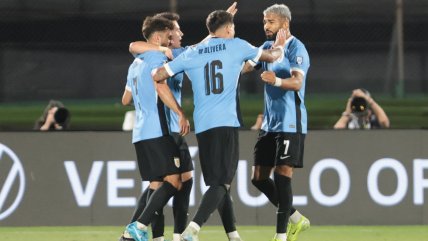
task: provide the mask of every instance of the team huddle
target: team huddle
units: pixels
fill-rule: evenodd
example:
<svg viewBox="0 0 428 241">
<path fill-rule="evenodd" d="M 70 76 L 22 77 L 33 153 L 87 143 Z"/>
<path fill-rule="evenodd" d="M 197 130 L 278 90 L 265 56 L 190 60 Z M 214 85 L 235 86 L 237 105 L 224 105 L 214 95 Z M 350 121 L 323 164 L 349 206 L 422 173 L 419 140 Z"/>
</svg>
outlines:
<svg viewBox="0 0 428 241">
<path fill-rule="evenodd" d="M 239 76 L 244 73 L 262 68 L 261 80 L 265 83 L 263 124 L 254 151 L 254 163 L 252 182 L 277 208 L 277 227 L 273 241 L 295 241 L 300 233 L 310 227 L 309 220 L 292 207 L 292 194 L 291 181 L 294 168 L 303 168 L 303 153 L 304 141 L 307 130 L 307 116 L 304 102 L 306 74 L 309 68 L 309 56 L 303 43 L 290 33 L 291 12 L 285 4 L 275 4 L 264 10 L 264 28 L 267 40 L 260 48 L 255 47 L 243 39 L 235 38 L 234 17 L 237 10 L 235 2 L 226 10 L 215 10 L 207 16 L 206 23 L 209 35 L 199 43 L 188 47 L 181 47 L 182 32 L 178 23 L 179 15 L 167 12 L 148 17 L 144 20 L 142 32 L 146 42 L 140 41 L 130 44 L 130 52 L 136 56 L 128 71 L 126 87 L 122 99 L 124 105 L 134 104 L 136 112 L 136 120 L 132 136 L 142 180 L 150 182 L 150 186 L 143 192 L 131 220 L 120 239 L 122 241 L 149 241 L 148 224 L 152 226 L 153 241 L 164 241 L 164 222 L 163 209 L 169 199 L 173 197 L 174 232 L 173 241 L 199 241 L 198 234 L 201 228 L 216 209 L 219 213 L 229 241 L 242 241 L 235 225 L 235 218 L 230 189 L 237 168 L 239 157 L 239 135 L 238 128 L 242 126 L 239 108 Z M 184 71 L 191 82 L 194 100 L 194 118 L 195 132 L 198 142 L 200 163 L 205 183 L 209 187 L 203 196 L 196 213 L 188 224 L 189 199 L 192 186 L 192 162 L 184 136 L 190 131 L 189 122 L 181 107 L 181 90 Z"/>
</svg>

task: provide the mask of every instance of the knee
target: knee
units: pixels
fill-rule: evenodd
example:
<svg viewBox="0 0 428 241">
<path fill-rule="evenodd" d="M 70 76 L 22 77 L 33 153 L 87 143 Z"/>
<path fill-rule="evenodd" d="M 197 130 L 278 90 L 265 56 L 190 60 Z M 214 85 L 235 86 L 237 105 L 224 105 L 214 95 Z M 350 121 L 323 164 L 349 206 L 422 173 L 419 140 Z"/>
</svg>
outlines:
<svg viewBox="0 0 428 241">
<path fill-rule="evenodd" d="M 281 165 L 283 166 L 277 166 L 275 169 L 275 173 L 283 176 L 288 176 L 286 177 L 292 178 L 293 174 L 293 169 L 292 167 L 285 165 Z"/>
<path fill-rule="evenodd" d="M 192 177 L 192 172 L 190 171 L 188 172 L 186 172 L 181 174 L 181 178 L 182 182 L 185 182 L 191 179 Z"/>
<path fill-rule="evenodd" d="M 164 182 L 165 181 L 169 183 L 175 188 L 178 190 L 180 190 L 182 185 L 181 178 L 180 180 L 180 176 L 179 174 L 175 174 L 173 175 L 167 176 L 164 178 Z"/>
</svg>

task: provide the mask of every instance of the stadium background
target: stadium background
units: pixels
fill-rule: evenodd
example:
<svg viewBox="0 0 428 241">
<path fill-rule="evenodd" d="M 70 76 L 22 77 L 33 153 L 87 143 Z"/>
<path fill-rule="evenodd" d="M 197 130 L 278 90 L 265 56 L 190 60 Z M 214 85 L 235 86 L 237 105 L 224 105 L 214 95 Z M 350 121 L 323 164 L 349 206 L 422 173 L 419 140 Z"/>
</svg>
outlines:
<svg viewBox="0 0 428 241">
<path fill-rule="evenodd" d="M 1 17 L 0 22 L 0 101 L 4 102 L 71 98 L 82 98 L 86 99 L 118 97 L 122 94 L 126 71 L 132 59 L 127 50 L 131 41 L 142 39 L 140 31 L 143 18 L 154 13 L 175 9 L 181 16 L 181 25 L 185 35 L 183 41 L 185 45 L 196 43 L 206 36 L 205 18 L 213 9 L 224 9 L 232 3 L 228 0 L 205 1 L 195 0 L 126 0 L 122 1 L 112 0 L 2 0 L 0 4 Z M 307 87 L 308 94 L 317 93 L 349 93 L 352 88 L 364 87 L 375 93 L 394 95 L 397 84 L 397 35 L 394 31 L 396 24 L 396 0 L 390 0 L 325 0 L 321 1 L 309 0 L 279 1 L 288 4 L 292 10 L 293 18 L 291 27 L 292 33 L 305 43 L 311 58 L 311 67 Z M 428 2 L 423 0 L 403 1 L 405 94 L 428 93 L 428 17 Z M 237 36 L 247 40 L 258 47 L 264 40 L 262 20 L 262 10 L 278 1 L 245 0 L 238 3 L 239 11 L 235 19 Z M 246 93 L 260 93 L 263 87 L 259 80 L 242 81 L 242 90 Z M 249 79 L 257 79 L 256 74 L 245 77 Z M 170 5 L 175 2 L 175 7 Z"/>
</svg>

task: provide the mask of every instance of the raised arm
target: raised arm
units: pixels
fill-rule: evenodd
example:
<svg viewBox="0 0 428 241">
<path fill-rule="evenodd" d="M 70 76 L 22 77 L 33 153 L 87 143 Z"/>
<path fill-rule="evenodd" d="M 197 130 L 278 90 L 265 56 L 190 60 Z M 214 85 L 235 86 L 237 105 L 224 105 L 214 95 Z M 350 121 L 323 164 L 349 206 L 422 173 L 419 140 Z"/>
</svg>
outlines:
<svg viewBox="0 0 428 241">
<path fill-rule="evenodd" d="M 272 49 L 264 50 L 263 51 L 259 61 L 269 62 L 273 62 L 278 59 L 283 57 L 284 55 L 284 47 L 286 39 L 286 33 L 284 29 L 280 29 L 277 34 L 277 36 L 274 44 L 272 47 Z"/>
<path fill-rule="evenodd" d="M 172 50 L 167 47 L 154 45 L 155 44 L 148 43 L 144 41 L 136 41 L 129 44 L 129 52 L 134 55 L 143 53 L 147 51 L 155 50 L 156 51 L 160 51 L 164 53 L 169 59 L 173 59 L 173 57 Z"/>
</svg>

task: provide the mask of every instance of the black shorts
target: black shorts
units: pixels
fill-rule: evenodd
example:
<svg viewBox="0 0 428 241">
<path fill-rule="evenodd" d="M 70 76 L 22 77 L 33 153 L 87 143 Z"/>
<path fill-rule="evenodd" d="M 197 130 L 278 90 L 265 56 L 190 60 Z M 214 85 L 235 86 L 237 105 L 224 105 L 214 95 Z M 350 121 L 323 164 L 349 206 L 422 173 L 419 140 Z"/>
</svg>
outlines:
<svg viewBox="0 0 428 241">
<path fill-rule="evenodd" d="M 200 162 L 205 184 L 209 186 L 214 185 L 231 184 L 232 181 L 235 175 L 238 163 L 239 153 L 239 139 L 238 128 L 234 127 L 219 127 L 207 130 L 196 135 L 198 141 Z"/>
<path fill-rule="evenodd" d="M 183 173 L 191 171 L 194 169 L 193 166 L 192 159 L 190 154 L 188 145 L 184 137 L 182 136 L 178 133 L 172 132 L 171 135 L 179 149 L 180 155 L 181 164 L 179 170 L 180 168 L 180 173 Z"/>
<path fill-rule="evenodd" d="M 254 166 L 268 166 L 272 167 L 284 165 L 290 166 L 296 168 L 302 168 L 303 166 L 304 142 L 305 138 L 305 134 L 297 133 L 275 132 L 266 132 L 262 130 L 259 134 L 258 140 L 255 146 L 254 151 Z"/>
<path fill-rule="evenodd" d="M 156 138 L 141 141 L 134 143 L 134 147 L 135 146 L 140 174 L 144 181 L 162 181 L 164 177 L 168 175 L 181 173 L 179 169 L 181 163 L 179 155 L 179 150 L 172 137 L 170 136 L 164 136 Z"/>
</svg>

